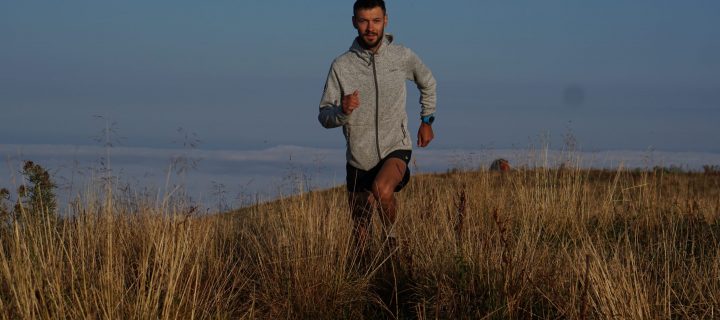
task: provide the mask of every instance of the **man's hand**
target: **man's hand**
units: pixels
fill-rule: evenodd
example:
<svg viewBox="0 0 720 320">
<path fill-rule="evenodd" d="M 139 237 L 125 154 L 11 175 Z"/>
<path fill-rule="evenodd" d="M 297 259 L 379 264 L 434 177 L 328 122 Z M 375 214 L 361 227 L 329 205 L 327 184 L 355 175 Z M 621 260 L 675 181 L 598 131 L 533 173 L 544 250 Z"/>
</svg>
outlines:
<svg viewBox="0 0 720 320">
<path fill-rule="evenodd" d="M 341 104 L 342 110 L 342 112 L 346 115 L 350 115 L 353 111 L 359 107 L 360 103 L 359 93 L 356 89 L 352 94 L 344 96 L 343 96 Z"/>
<path fill-rule="evenodd" d="M 421 123 L 418 133 L 417 145 L 420 147 L 426 147 L 434 138 L 434 132 L 433 134 L 432 126 L 425 123 Z"/>
</svg>

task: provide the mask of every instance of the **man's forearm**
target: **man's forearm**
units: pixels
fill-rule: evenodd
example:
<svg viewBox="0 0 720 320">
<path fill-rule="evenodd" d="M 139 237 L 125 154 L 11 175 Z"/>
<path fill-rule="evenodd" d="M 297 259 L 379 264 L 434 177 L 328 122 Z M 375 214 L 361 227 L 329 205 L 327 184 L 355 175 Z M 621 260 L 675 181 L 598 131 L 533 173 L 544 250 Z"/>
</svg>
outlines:
<svg viewBox="0 0 720 320">
<path fill-rule="evenodd" d="M 341 126 L 347 123 L 348 116 L 344 114 L 341 107 L 336 105 L 331 105 L 329 106 L 325 106 L 320 108 L 318 119 L 322 126 L 326 128 L 333 128 Z"/>
</svg>

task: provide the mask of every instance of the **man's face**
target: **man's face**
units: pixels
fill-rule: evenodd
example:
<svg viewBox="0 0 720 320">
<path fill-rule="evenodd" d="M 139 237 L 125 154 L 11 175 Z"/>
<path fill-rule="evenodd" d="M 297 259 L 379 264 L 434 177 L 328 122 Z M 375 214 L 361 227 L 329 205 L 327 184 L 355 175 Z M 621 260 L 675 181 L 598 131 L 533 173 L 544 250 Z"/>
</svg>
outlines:
<svg viewBox="0 0 720 320">
<path fill-rule="evenodd" d="M 353 17 L 353 25 L 358 31 L 358 36 L 361 45 L 367 49 L 378 49 L 384 35 L 384 29 L 387 24 L 387 17 L 384 13 L 381 7 L 375 7 L 371 9 L 361 9 L 357 11 Z"/>
</svg>

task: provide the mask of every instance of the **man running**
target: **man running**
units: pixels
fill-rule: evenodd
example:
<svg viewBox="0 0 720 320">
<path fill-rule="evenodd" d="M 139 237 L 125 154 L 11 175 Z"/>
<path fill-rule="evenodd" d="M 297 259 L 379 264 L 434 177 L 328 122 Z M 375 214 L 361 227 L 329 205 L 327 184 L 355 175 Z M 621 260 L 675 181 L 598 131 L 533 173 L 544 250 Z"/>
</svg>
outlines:
<svg viewBox="0 0 720 320">
<path fill-rule="evenodd" d="M 393 35 L 383 33 L 388 21 L 384 0 L 357 0 L 353 7 L 352 23 L 358 34 L 349 50 L 335 59 L 331 65 L 320 104 L 319 121 L 326 129 L 342 126 L 347 145 L 346 158 L 348 199 L 354 223 L 354 237 L 360 251 L 364 251 L 373 211 L 377 207 L 387 237 L 391 245 L 397 243 L 393 230 L 396 217 L 396 201 L 393 192 L 398 192 L 408 183 L 410 175 L 408 164 L 411 158 L 412 142 L 408 132 L 408 122 L 406 110 L 406 80 L 414 81 L 421 94 L 420 126 L 417 136 L 417 146 L 426 147 L 434 138 L 432 127 L 436 105 L 436 82 L 431 72 L 410 49 L 393 43 Z"/>
</svg>

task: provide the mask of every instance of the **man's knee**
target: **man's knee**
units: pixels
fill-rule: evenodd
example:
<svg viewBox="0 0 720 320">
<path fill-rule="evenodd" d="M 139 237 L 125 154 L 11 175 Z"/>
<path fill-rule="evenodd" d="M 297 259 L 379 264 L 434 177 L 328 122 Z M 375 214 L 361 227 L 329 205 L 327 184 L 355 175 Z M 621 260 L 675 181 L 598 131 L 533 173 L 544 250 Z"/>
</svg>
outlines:
<svg viewBox="0 0 720 320">
<path fill-rule="evenodd" d="M 372 213 L 373 208 L 375 204 L 375 200 L 373 194 L 369 192 L 350 192 L 348 196 L 349 204 L 352 211 L 352 218 L 355 220 L 362 220 L 367 219 Z"/>
<path fill-rule="evenodd" d="M 374 198 L 372 192 L 362 191 L 356 192 L 348 192 L 348 200 L 351 207 L 366 206 L 370 205 L 370 206 L 374 204 Z"/>
<path fill-rule="evenodd" d="M 375 199 L 381 203 L 385 203 L 394 199 L 394 192 L 395 186 L 388 183 L 379 182 L 373 184 L 372 193 Z"/>
</svg>

